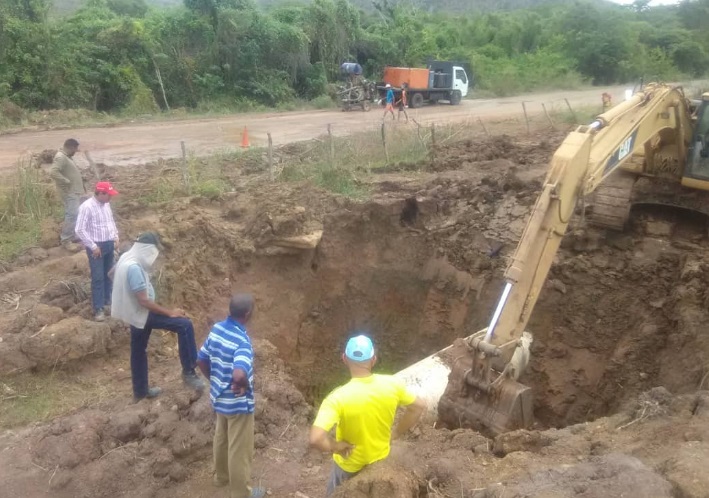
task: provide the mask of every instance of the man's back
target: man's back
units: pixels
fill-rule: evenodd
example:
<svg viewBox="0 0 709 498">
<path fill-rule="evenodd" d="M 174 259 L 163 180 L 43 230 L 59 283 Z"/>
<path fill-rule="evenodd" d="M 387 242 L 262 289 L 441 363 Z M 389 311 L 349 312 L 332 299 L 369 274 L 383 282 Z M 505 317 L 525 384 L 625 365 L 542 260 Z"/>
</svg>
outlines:
<svg viewBox="0 0 709 498">
<path fill-rule="evenodd" d="M 376 374 L 366 377 L 357 377 L 330 393 L 323 402 L 314 425 L 327 431 L 337 424 L 336 440 L 346 441 L 354 445 L 354 449 L 347 459 L 339 455 L 334 455 L 335 462 L 346 472 L 358 472 L 364 466 L 386 458 L 390 451 L 391 430 L 398 405 L 410 405 L 416 399 L 414 395 L 408 392 L 404 384 L 397 377 Z"/>
<path fill-rule="evenodd" d="M 245 328 L 229 316 L 224 322 L 215 323 L 197 357 L 210 363 L 210 398 L 216 412 L 227 415 L 252 413 L 254 408 L 254 398 L 253 391 L 249 388 L 243 395 L 237 397 L 232 389 L 232 373 L 235 368 L 239 368 L 245 372 L 249 382 L 249 386 L 253 387 L 253 350 L 250 339 Z"/>
</svg>

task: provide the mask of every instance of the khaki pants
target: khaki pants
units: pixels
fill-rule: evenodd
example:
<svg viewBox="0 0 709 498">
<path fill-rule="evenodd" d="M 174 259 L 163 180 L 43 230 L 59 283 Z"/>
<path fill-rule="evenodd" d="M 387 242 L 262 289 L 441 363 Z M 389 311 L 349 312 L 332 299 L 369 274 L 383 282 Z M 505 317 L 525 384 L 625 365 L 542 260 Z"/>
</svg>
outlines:
<svg viewBox="0 0 709 498">
<path fill-rule="evenodd" d="M 251 493 L 249 485 L 254 446 L 254 414 L 223 415 L 216 413 L 216 427 L 213 444 L 214 463 L 216 472 L 215 479 L 216 484 L 222 485 L 229 484 L 230 498 L 249 498 Z"/>
</svg>

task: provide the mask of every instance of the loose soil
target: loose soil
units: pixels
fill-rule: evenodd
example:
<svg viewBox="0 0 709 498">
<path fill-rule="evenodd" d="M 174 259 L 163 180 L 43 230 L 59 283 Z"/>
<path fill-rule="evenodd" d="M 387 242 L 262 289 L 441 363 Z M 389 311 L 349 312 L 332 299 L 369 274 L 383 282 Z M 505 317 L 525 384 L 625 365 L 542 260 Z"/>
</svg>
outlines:
<svg viewBox="0 0 709 498">
<path fill-rule="evenodd" d="M 330 460 L 307 449 L 306 437 L 314 406 L 331 387 L 347 379 L 338 359 L 345 340 L 354 330 L 371 333 L 377 346 L 380 372 L 394 372 L 485 326 L 502 288 L 501 276 L 537 197 L 549 159 L 565 134 L 547 131 L 530 135 L 481 137 L 439 148 L 433 163 L 413 169 L 399 166 L 359 181 L 372 193 L 366 201 L 354 201 L 302 183 L 270 182 L 257 165 L 225 165 L 233 191 L 213 200 L 190 196 L 156 204 L 150 197 L 156 185 L 181 173 L 163 163 L 132 169 L 107 167 L 108 177 L 121 188 L 114 207 L 124 241 L 149 228 L 160 231 L 166 250 L 155 277 L 159 300 L 189 310 L 201 341 L 214 321 L 223 318 L 231 291 L 247 290 L 256 296 L 257 308 L 251 328 L 257 354 L 257 428 L 254 478 L 278 497 L 322 497 Z M 623 235 L 573 227 L 565 240 L 527 328 L 534 334 L 531 365 L 520 380 L 534 389 L 536 426 L 490 439 L 468 428 L 420 426 L 405 440 L 396 443 L 390 459 L 363 472 L 337 493 L 347 497 L 607 497 L 705 497 L 709 488 L 709 395 L 706 391 L 709 345 L 705 331 L 709 269 L 705 220 L 680 213 L 644 209 L 634 213 L 632 227 Z M 50 379 L 57 373 L 96 380 L 111 393 L 100 396 L 90 390 L 76 409 L 50 420 L 6 429 L 0 437 L 0 467 L 4 478 L 0 496 L 55 497 L 227 496 L 211 486 L 210 446 L 213 420 L 207 397 L 191 393 L 180 384 L 176 342 L 170 334 L 155 334 L 150 346 L 151 377 L 167 391 L 158 400 L 131 403 L 126 329 L 121 323 L 91 323 L 85 254 L 68 255 L 54 246 L 51 225 L 42 246 L 27 251 L 0 276 L 0 385 L 3 404 L 23 402 L 12 386 L 18 374 Z"/>
</svg>

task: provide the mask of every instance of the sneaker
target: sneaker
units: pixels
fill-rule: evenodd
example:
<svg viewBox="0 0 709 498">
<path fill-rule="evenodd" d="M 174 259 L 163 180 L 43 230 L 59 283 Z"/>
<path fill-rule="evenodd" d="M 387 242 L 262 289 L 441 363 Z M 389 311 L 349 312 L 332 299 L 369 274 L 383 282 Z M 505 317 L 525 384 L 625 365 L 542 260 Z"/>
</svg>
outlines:
<svg viewBox="0 0 709 498">
<path fill-rule="evenodd" d="M 200 391 L 204 389 L 205 385 L 204 383 L 198 376 L 194 371 L 189 373 L 183 373 L 183 382 L 189 387 L 195 390 Z"/>
<path fill-rule="evenodd" d="M 137 402 L 141 400 L 142 399 L 150 399 L 154 398 L 158 396 L 162 393 L 162 390 L 158 387 L 150 387 L 148 390 L 146 395 L 141 397 L 134 397 L 134 400 Z"/>
<path fill-rule="evenodd" d="M 78 252 L 82 250 L 81 246 L 70 241 L 65 241 L 61 243 L 61 247 L 66 250 L 74 253 Z"/>
<path fill-rule="evenodd" d="M 111 312 L 111 305 L 109 304 L 105 305 L 104 304 L 103 310 L 104 314 L 108 316 L 110 316 Z"/>
<path fill-rule="evenodd" d="M 94 320 L 97 322 L 103 322 L 106 320 L 106 316 L 103 310 L 101 310 L 94 315 Z"/>
</svg>

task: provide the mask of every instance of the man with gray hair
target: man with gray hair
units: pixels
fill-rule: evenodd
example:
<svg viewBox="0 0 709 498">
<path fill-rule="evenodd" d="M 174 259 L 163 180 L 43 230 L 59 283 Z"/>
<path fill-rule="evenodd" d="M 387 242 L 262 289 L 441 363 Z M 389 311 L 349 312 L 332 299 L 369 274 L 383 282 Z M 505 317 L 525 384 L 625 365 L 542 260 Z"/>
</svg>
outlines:
<svg viewBox="0 0 709 498">
<path fill-rule="evenodd" d="M 253 350 L 246 326 L 253 314 L 254 300 L 252 294 L 233 294 L 229 307 L 229 315 L 225 320 L 214 325 L 199 353 L 197 363 L 203 375 L 210 379 L 210 398 L 216 414 L 216 426 L 213 444 L 213 452 L 215 469 L 214 484 L 219 487 L 229 486 L 230 498 L 259 498 L 265 495 L 264 489 L 249 487 L 250 475 L 254 446 Z"/>
</svg>

